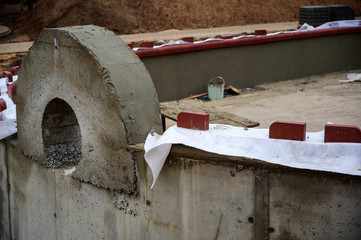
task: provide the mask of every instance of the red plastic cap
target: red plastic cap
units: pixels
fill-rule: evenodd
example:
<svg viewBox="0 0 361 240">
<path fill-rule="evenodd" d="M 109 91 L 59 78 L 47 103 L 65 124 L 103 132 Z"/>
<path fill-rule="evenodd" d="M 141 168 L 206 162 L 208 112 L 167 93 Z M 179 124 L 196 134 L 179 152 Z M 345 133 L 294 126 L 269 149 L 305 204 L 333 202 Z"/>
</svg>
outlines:
<svg viewBox="0 0 361 240">
<path fill-rule="evenodd" d="M 9 80 L 9 82 L 12 82 L 13 81 L 12 74 L 12 73 L 8 71 L 4 71 L 3 73 L 3 77 L 7 77 Z"/>
<path fill-rule="evenodd" d="M 13 67 L 11 68 L 11 72 L 13 76 L 16 75 L 18 75 L 19 69 L 21 67 L 18 66 Z"/>
<path fill-rule="evenodd" d="M 208 130 L 209 128 L 209 114 L 205 113 L 193 112 L 189 111 L 185 111 L 180 113 L 179 113 L 177 117 L 177 127 L 179 127 L 191 129 L 204 130 Z"/>
<path fill-rule="evenodd" d="M 255 30 L 255 35 L 258 36 L 263 35 L 267 35 L 267 31 L 263 29 L 261 30 Z"/>
<path fill-rule="evenodd" d="M 352 125 L 329 124 L 328 123 L 327 125 L 326 123 L 325 128 L 324 142 L 346 142 L 361 143 L 361 130 L 359 127 Z"/>
<path fill-rule="evenodd" d="M 181 40 L 185 42 L 192 43 L 194 42 L 194 37 L 183 37 Z"/>
<path fill-rule="evenodd" d="M 269 129 L 269 138 L 282 139 L 304 141 L 306 137 L 306 123 L 302 122 L 281 121 L 277 121 L 273 123 L 272 123 Z"/>
<path fill-rule="evenodd" d="M 13 99 L 13 96 L 16 91 L 17 87 L 17 81 L 11 84 L 7 85 L 7 93 L 9 97 L 9 98 Z"/>
<path fill-rule="evenodd" d="M 3 98 L 0 98 L 0 112 L 4 111 L 7 107 L 6 102 Z"/>
<path fill-rule="evenodd" d="M 153 48 L 154 42 L 152 41 L 142 41 L 144 42 L 140 42 L 139 47 L 144 48 Z"/>
</svg>

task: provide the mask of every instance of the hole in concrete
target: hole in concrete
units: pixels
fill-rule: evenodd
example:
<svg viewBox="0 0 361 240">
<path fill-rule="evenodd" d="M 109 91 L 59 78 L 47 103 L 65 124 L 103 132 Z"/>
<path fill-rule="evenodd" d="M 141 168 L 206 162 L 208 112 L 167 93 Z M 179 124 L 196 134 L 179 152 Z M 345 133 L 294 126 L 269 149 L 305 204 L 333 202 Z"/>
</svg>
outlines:
<svg viewBox="0 0 361 240">
<path fill-rule="evenodd" d="M 71 107 L 63 100 L 58 98 L 55 98 L 46 106 L 43 117 L 42 130 L 44 149 L 46 160 L 46 164 L 48 167 L 57 168 L 67 166 L 76 165 L 79 161 L 81 157 L 81 137 L 80 128 L 75 114 Z"/>
<path fill-rule="evenodd" d="M 254 221 L 253 217 L 249 217 L 248 220 L 249 223 L 254 223 Z"/>
</svg>

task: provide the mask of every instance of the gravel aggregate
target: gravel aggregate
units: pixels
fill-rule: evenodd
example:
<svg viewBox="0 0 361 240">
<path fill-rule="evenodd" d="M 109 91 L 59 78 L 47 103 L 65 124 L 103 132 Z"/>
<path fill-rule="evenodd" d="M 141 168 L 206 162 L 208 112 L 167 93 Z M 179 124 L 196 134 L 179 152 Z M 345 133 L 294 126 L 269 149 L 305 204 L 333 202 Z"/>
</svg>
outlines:
<svg viewBox="0 0 361 240">
<path fill-rule="evenodd" d="M 48 146 L 45 148 L 46 156 L 46 164 L 48 167 L 55 168 L 72 165 L 76 165 L 79 161 L 81 157 L 81 146 L 80 142 L 67 142 L 69 143 L 56 144 Z"/>
</svg>

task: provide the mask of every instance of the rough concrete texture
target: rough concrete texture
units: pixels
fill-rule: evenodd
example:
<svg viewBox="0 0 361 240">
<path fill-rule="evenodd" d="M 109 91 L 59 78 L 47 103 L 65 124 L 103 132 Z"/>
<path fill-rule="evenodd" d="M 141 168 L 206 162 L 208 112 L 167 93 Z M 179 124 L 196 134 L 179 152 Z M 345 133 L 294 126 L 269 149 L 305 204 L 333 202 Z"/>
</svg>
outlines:
<svg viewBox="0 0 361 240">
<path fill-rule="evenodd" d="M 140 231 L 145 221 L 143 220 L 144 214 L 139 214 L 135 216 L 129 212 L 136 209 L 139 213 L 143 213 L 142 204 L 133 196 L 101 188 L 85 183 L 73 178 L 69 175 L 63 175 L 61 170 L 51 170 L 42 166 L 21 154 L 19 151 L 14 151 L 9 155 L 9 159 L 20 159 L 10 163 L 11 174 L 11 184 L 10 203 L 12 227 L 11 231 L 13 239 L 115 239 L 145 239 L 144 230 Z M 120 210 L 115 206 L 120 201 L 127 202 L 125 209 Z"/>
<path fill-rule="evenodd" d="M 234 177 L 230 173 L 233 167 L 188 161 L 189 160 L 170 162 L 165 166 L 164 173 L 159 180 L 154 190 L 150 190 L 151 172 L 146 167 L 142 153 L 139 154 L 140 191 L 138 196 L 130 196 L 126 194 L 96 187 L 63 174 L 61 170 L 52 170 L 44 167 L 21 154 L 18 148 L 9 153 L 11 184 L 10 203 L 12 227 L 12 237 L 18 239 L 214 239 L 217 235 L 219 239 L 252 239 L 253 224 L 249 223 L 247 219 L 253 212 L 253 182 L 254 176 L 250 170 L 246 170 Z"/>
<path fill-rule="evenodd" d="M 8 182 L 8 172 L 7 152 L 6 147 L 7 145 L 1 142 L 0 145 L 0 219 L 1 217 L 0 226 L 0 240 L 3 240 L 10 239 L 10 231 L 9 204 Z"/>
<path fill-rule="evenodd" d="M 95 187 L 64 174 L 62 170 L 52 170 L 44 167 L 21 154 L 20 149 L 8 149 L 8 157 L 9 167 L 11 232 L 14 239 L 260 239 L 359 239 L 361 232 L 360 224 L 361 212 L 359 200 L 361 196 L 361 178 L 357 177 L 309 171 L 296 170 L 277 166 L 250 159 L 221 156 L 181 146 L 174 146 L 153 190 L 150 189 L 152 178 L 151 172 L 144 160 L 142 151 L 135 152 L 139 181 L 139 194 L 135 196 Z"/>
<path fill-rule="evenodd" d="M 146 136 L 152 128 L 161 133 L 161 125 L 159 104 L 152 80 L 145 67 L 137 57 L 119 37 L 106 29 L 94 26 L 83 26 L 44 30 L 23 61 L 19 75 L 17 94 L 17 108 L 19 144 L 24 154 L 36 159 L 43 164 L 46 164 L 44 148 L 47 144 L 42 137 L 43 129 L 43 118 L 46 106 L 54 99 L 59 99 L 65 101 L 75 113 L 80 128 L 82 157 L 73 176 L 83 181 L 106 188 L 134 192 L 136 188 L 136 178 L 134 170 L 134 162 L 130 153 L 125 148 L 127 144 L 134 144 L 144 141 Z"/>
<path fill-rule="evenodd" d="M 361 68 L 361 32 L 352 34 L 344 34 L 303 39 L 283 41 L 260 44 L 238 46 L 183 53 L 141 58 L 147 68 L 154 82 L 160 101 L 176 100 L 200 93 L 207 92 L 207 85 L 210 79 L 216 76 L 222 76 L 227 84 L 239 88 L 253 87 L 259 84 L 288 80 L 313 75 Z"/>
<path fill-rule="evenodd" d="M 331 239 L 335 240 L 350 239 L 359 239 L 361 235 L 361 190 L 360 185 L 361 181 L 360 177 L 356 178 L 349 177 L 331 176 L 307 174 L 295 174 L 291 172 L 285 173 L 276 173 L 270 174 L 269 185 L 269 211 L 270 221 L 269 226 L 276 230 L 271 235 L 270 239 L 292 239 L 296 240 L 307 239 Z"/>
</svg>

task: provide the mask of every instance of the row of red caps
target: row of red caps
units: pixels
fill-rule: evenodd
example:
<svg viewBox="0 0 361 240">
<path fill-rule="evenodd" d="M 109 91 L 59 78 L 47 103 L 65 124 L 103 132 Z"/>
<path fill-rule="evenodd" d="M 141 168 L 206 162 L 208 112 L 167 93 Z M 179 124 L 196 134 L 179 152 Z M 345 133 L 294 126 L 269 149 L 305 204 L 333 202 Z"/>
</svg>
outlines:
<svg viewBox="0 0 361 240">
<path fill-rule="evenodd" d="M 13 99 L 13 95 L 16 91 L 17 85 L 17 80 L 14 80 L 13 76 L 17 76 L 19 71 L 19 66 L 14 66 L 16 67 L 12 67 L 10 71 L 3 71 L 3 77 L 8 79 L 7 84 L 7 93 L 9 97 L 9 98 Z M 1 97 L 1 91 L 0 93 L 0 112 L 1 112 L 8 108 L 7 107 L 5 100 L 2 98 Z"/>
<path fill-rule="evenodd" d="M 269 129 L 269 138 L 278 139 L 282 139 L 300 141 L 305 141 L 306 137 L 306 123 L 302 122 L 282 121 L 277 121 L 272 123 Z M 326 124 L 324 134 L 324 142 L 336 142 L 357 143 L 361 143 L 361 130 L 359 127 L 352 125 L 330 124 Z M 193 112 L 189 111 L 185 111 L 178 114 L 177 119 L 177 127 L 188 128 L 186 129 L 209 130 L 209 114 L 205 113 Z"/>
</svg>

